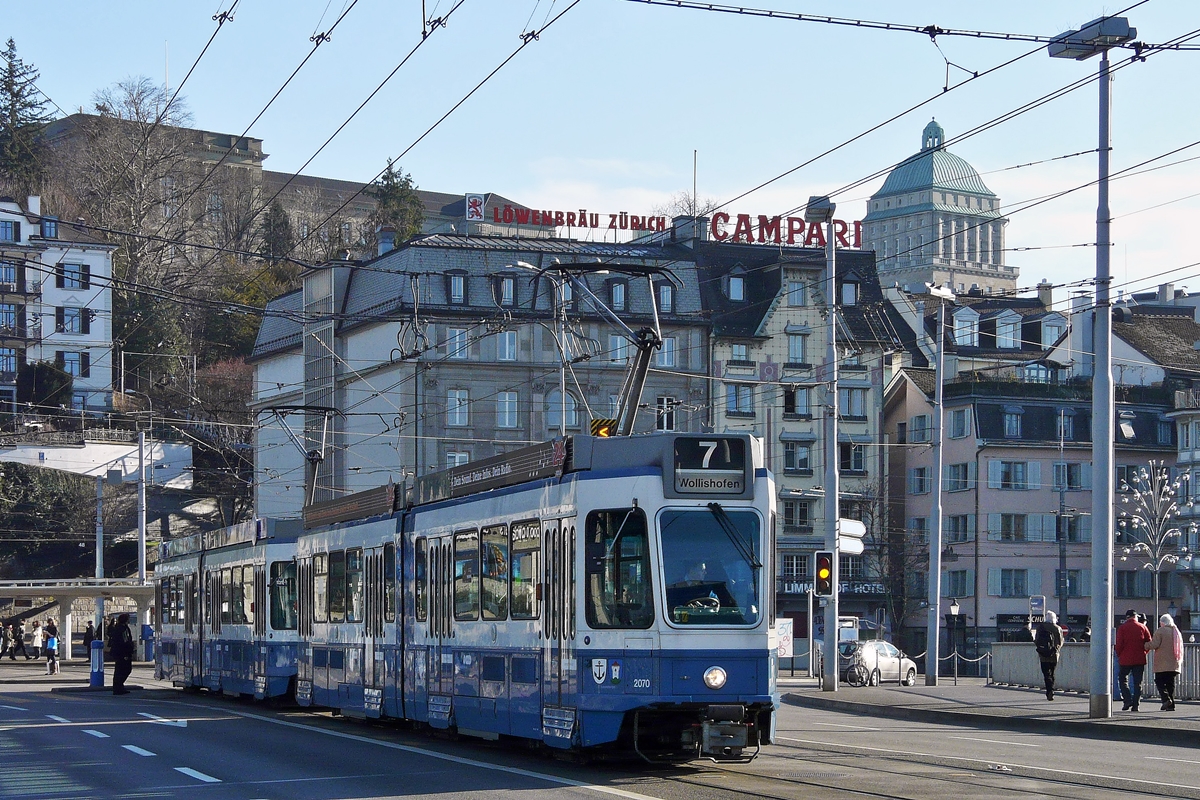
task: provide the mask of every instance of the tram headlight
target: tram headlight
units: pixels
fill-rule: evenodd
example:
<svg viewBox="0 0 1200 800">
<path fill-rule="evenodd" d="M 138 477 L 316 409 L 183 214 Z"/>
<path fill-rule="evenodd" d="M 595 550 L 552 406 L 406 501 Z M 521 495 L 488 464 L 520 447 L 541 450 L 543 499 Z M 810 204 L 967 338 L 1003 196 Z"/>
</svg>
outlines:
<svg viewBox="0 0 1200 800">
<path fill-rule="evenodd" d="M 705 685 L 709 688 L 714 690 L 722 688 L 725 684 L 727 680 L 727 674 L 725 670 L 718 666 L 714 666 L 707 669 L 704 673 L 703 678 Z"/>
</svg>

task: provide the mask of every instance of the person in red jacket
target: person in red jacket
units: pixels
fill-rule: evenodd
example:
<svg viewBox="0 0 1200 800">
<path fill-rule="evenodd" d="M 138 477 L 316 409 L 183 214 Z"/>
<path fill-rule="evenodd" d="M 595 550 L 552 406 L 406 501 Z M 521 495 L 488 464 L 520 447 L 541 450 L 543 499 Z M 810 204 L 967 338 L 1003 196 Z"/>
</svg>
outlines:
<svg viewBox="0 0 1200 800">
<path fill-rule="evenodd" d="M 1147 627 L 1138 620 L 1136 611 L 1131 609 L 1126 612 L 1125 620 L 1119 627 L 1116 634 L 1114 649 L 1118 659 L 1120 692 L 1123 702 L 1123 711 L 1138 711 L 1142 684 L 1147 659 L 1144 644 L 1152 639 Z"/>
</svg>

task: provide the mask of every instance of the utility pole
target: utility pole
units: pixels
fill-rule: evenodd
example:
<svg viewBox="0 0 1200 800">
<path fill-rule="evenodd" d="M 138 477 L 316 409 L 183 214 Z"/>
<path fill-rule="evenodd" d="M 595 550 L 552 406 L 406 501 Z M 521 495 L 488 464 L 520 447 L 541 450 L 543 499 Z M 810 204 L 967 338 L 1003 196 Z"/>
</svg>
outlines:
<svg viewBox="0 0 1200 800">
<path fill-rule="evenodd" d="M 1057 586 L 1059 593 L 1059 618 L 1061 626 L 1067 624 L 1069 590 L 1070 588 L 1067 570 L 1067 542 L 1068 538 L 1065 494 L 1069 477 L 1069 470 L 1065 461 L 1065 410 L 1060 410 L 1059 432 L 1059 451 L 1062 473 L 1058 488 L 1059 504 L 1056 519 L 1056 535 L 1059 547 L 1059 561 Z"/>
<path fill-rule="evenodd" d="M 928 293 L 938 300 L 936 329 L 935 397 L 931 429 L 933 453 L 931 472 L 932 517 L 930 521 L 929 540 L 930 561 L 928 583 L 928 614 L 925 670 L 927 686 L 938 686 L 939 646 L 940 634 L 941 554 L 943 519 L 942 490 L 942 468 L 944 409 L 943 397 L 944 371 L 945 311 L 947 301 L 954 302 L 955 296 L 951 289 L 927 284 Z"/>
</svg>

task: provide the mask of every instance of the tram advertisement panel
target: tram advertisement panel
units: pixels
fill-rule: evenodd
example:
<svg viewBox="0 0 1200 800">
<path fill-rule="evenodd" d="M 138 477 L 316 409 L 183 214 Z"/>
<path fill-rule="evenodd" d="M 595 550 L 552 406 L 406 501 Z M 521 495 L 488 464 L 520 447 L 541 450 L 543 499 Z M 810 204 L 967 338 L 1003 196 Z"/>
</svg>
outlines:
<svg viewBox="0 0 1200 800">
<path fill-rule="evenodd" d="M 748 469 L 747 440 L 742 437 L 718 436 L 699 436 L 695 437 L 677 437 L 674 442 L 673 475 L 673 485 L 676 496 L 707 495 L 729 496 L 743 498 L 750 497 L 753 484 Z"/>
</svg>

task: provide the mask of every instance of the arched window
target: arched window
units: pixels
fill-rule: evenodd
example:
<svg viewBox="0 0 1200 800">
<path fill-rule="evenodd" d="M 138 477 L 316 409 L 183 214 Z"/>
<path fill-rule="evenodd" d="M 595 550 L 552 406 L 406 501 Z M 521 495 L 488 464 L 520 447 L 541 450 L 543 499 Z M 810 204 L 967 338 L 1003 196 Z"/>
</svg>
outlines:
<svg viewBox="0 0 1200 800">
<path fill-rule="evenodd" d="M 560 428 L 562 419 L 563 405 L 563 396 L 559 389 L 555 389 L 547 394 L 547 408 L 546 412 L 547 426 L 552 430 Z M 578 427 L 578 418 L 576 401 L 569 391 L 566 396 L 566 428 L 573 428 Z"/>
</svg>

